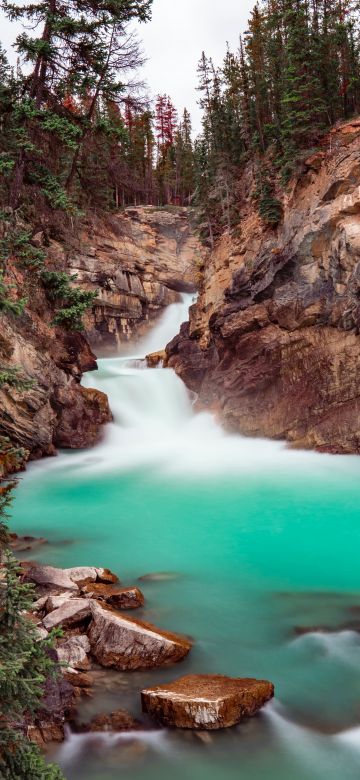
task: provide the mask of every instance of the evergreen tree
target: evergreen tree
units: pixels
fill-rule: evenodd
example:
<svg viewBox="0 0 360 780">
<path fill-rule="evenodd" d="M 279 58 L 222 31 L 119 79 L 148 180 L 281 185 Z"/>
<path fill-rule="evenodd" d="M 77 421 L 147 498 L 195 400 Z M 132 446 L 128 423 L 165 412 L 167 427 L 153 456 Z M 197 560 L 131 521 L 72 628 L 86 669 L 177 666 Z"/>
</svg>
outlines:
<svg viewBox="0 0 360 780">
<path fill-rule="evenodd" d="M 12 493 L 13 484 L 0 485 L 0 558 L 2 569 L 2 576 L 0 580 L 0 776 L 6 780 L 17 780 L 21 778 L 28 780 L 62 780 L 62 774 L 57 767 L 46 764 L 38 748 L 27 739 L 24 727 L 25 718 L 36 714 L 42 700 L 44 683 L 49 676 L 57 673 L 47 651 L 46 644 L 37 637 L 35 627 L 25 613 L 30 609 L 33 600 L 32 587 L 21 583 L 19 578 L 20 570 L 7 545 L 8 541 L 6 521 Z"/>
</svg>

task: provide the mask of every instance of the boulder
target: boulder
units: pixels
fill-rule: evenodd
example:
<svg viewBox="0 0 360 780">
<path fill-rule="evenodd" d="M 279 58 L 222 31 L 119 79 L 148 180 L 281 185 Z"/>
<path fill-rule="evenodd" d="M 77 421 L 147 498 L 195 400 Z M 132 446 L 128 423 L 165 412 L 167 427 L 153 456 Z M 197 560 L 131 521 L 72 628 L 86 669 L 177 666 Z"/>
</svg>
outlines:
<svg viewBox="0 0 360 780">
<path fill-rule="evenodd" d="M 147 366 L 150 368 L 157 368 L 163 365 L 167 358 L 166 351 L 162 349 L 162 351 L 155 352 L 148 355 L 146 357 Z"/>
<path fill-rule="evenodd" d="M 89 692 L 93 686 L 93 679 L 92 674 L 85 671 L 75 669 L 71 667 L 69 667 L 63 671 L 63 676 L 66 681 L 76 688 L 84 689 Z"/>
<path fill-rule="evenodd" d="M 109 714 L 101 714 L 92 718 L 91 721 L 85 724 L 75 724 L 74 730 L 79 733 L 102 732 L 119 732 L 139 730 L 143 728 L 142 724 L 126 711 L 118 710 Z"/>
<path fill-rule="evenodd" d="M 230 727 L 257 713 L 274 695 L 274 686 L 268 681 L 244 678 L 231 678 L 219 675 L 189 675 L 167 684 L 145 689 L 141 694 L 143 711 L 149 714 L 162 725 L 188 729 L 213 730 Z"/>
<path fill-rule="evenodd" d="M 95 583 L 89 583 L 81 590 L 89 596 L 97 600 L 102 600 L 117 609 L 135 609 L 143 606 L 145 601 L 142 593 L 137 587 L 127 588 L 123 588 L 115 587 L 109 584 Z"/>
<path fill-rule="evenodd" d="M 86 671 L 90 668 L 90 661 L 87 654 L 90 652 L 90 644 L 87 635 L 72 636 L 65 640 L 60 641 L 56 649 L 59 662 L 62 664 L 77 670 Z"/>
<path fill-rule="evenodd" d="M 100 664 L 106 667 L 112 667 L 120 670 L 153 668 L 177 662 L 185 658 L 191 648 L 191 643 L 187 638 L 161 630 L 150 624 L 125 616 L 106 605 L 95 601 L 91 601 L 92 620 L 88 634 L 93 655 Z"/>
<path fill-rule="evenodd" d="M 68 568 L 64 570 L 67 574 L 71 580 L 79 586 L 87 582 L 96 582 L 97 578 L 97 572 L 98 570 L 94 567 L 74 567 L 72 568 Z"/>
<path fill-rule="evenodd" d="M 42 596 L 32 603 L 31 607 L 31 611 L 35 613 L 41 612 L 45 609 L 46 603 L 47 605 L 48 596 L 45 594 L 46 595 Z"/>
<path fill-rule="evenodd" d="M 71 579 L 65 570 L 49 566 L 37 565 L 36 563 L 26 570 L 25 579 L 50 590 L 58 589 L 62 591 L 68 590 L 69 591 L 78 592 L 77 586 Z"/>
<path fill-rule="evenodd" d="M 65 628 L 72 628 L 76 626 L 84 624 L 91 616 L 91 612 L 89 600 L 78 598 L 74 598 L 48 614 L 43 621 L 44 626 L 49 630 L 59 627 Z"/>
<path fill-rule="evenodd" d="M 67 591 L 66 592 L 57 594 L 52 594 L 46 598 L 45 611 L 48 613 L 53 611 L 59 608 L 70 601 L 74 593 Z"/>
<path fill-rule="evenodd" d="M 119 580 L 118 576 L 113 573 L 112 571 L 107 568 L 98 568 L 96 569 L 97 573 L 97 578 L 100 582 L 105 583 L 115 584 L 119 582 Z"/>
</svg>

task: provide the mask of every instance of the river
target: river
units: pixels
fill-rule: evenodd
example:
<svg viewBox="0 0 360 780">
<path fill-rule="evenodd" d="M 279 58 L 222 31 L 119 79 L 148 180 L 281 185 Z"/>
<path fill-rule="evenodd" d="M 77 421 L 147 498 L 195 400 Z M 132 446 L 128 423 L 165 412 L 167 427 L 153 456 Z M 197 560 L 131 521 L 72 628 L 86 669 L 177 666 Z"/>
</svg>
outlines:
<svg viewBox="0 0 360 780">
<path fill-rule="evenodd" d="M 68 780 L 181 780 L 264 780 L 358 780 L 360 772 L 360 635 L 353 630 L 360 621 L 359 551 L 360 547 L 360 459 L 291 451 L 283 443 L 249 439 L 224 433 L 209 413 L 194 413 L 192 396 L 171 370 L 146 369 L 140 357 L 167 344 L 187 317 L 190 298 L 185 295 L 182 303 L 169 307 L 148 338 L 133 350 L 134 354 L 100 361 L 98 373 L 86 376 L 84 382 L 108 393 L 115 422 L 107 427 L 102 443 L 91 451 L 69 452 L 31 465 L 20 483 L 14 507 L 13 528 L 18 532 L 46 536 L 50 543 L 42 554 L 48 563 L 59 566 L 92 565 L 109 567 L 117 572 L 124 584 L 135 584 L 139 576 L 153 572 L 168 572 L 170 576 L 141 583 L 147 601 L 142 616 L 159 626 L 192 635 L 195 647 L 181 666 L 141 673 L 105 673 L 93 698 L 82 705 L 84 715 L 123 707 L 140 716 L 138 690 L 145 685 L 170 680 L 190 671 L 259 677 L 271 680 L 276 685 L 276 698 L 259 716 L 234 729 L 208 734 L 159 730 L 116 736 L 70 736 L 53 758 L 59 761 Z M 329 626 L 331 632 L 297 635 L 295 628 Z"/>
</svg>

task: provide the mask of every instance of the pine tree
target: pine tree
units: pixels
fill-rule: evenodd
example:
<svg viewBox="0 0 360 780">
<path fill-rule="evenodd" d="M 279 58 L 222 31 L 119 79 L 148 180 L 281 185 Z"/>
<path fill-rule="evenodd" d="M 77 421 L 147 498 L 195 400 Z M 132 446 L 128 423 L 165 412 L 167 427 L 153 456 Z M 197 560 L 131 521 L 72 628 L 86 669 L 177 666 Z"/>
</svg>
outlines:
<svg viewBox="0 0 360 780">
<path fill-rule="evenodd" d="M 30 74 L 22 77 L 21 99 L 18 107 L 25 135 L 19 144 L 15 161 L 10 203 L 13 208 L 17 207 L 26 177 L 44 183 L 47 194 L 56 187 L 71 189 L 78 167 L 81 152 L 100 102 L 119 98 L 127 88 L 124 80 L 119 82 L 119 74 L 124 76 L 139 65 L 141 57 L 137 43 L 127 26 L 135 19 L 148 20 L 152 0 L 101 0 L 95 4 L 90 0 L 47 0 L 41 4 L 27 4 L 20 6 L 10 0 L 2 0 L 2 6 L 10 20 L 25 20 L 40 32 L 30 37 L 26 32 L 17 37 L 17 46 L 21 59 L 33 65 Z M 48 155 L 38 148 L 39 133 L 45 130 L 51 136 L 59 137 L 68 145 L 68 156 L 62 159 L 62 167 L 67 173 L 59 179 L 47 166 Z M 75 123 L 73 112 L 64 113 L 64 100 L 68 96 L 84 98 L 87 94 L 90 98 L 86 112 Z"/>
<path fill-rule="evenodd" d="M 34 625 L 26 615 L 33 601 L 32 587 L 22 584 L 19 578 L 20 571 L 17 563 L 7 546 L 8 539 L 6 522 L 11 501 L 14 483 L 0 486 L 0 557 L 2 568 L 2 575 L 0 581 L 0 752 L 0 775 L 5 780 L 16 780 L 21 777 L 30 780 L 62 780 L 62 774 L 57 767 L 46 764 L 38 748 L 27 739 L 23 729 L 24 718 L 35 714 L 40 704 L 43 694 L 43 687 L 47 678 L 57 672 L 48 654 L 45 643 L 38 639 Z"/>
</svg>

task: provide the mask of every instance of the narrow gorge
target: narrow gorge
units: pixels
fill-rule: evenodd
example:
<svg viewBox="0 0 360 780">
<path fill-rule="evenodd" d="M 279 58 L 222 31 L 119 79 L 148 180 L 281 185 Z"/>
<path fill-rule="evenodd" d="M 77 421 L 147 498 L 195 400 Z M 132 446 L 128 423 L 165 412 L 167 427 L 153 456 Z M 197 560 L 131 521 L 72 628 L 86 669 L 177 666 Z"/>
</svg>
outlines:
<svg viewBox="0 0 360 780">
<path fill-rule="evenodd" d="M 360 474 L 360 16 L 358 0 L 222 0 L 171 0 L 0 0 L 0 780 L 264 780 L 358 780 L 360 767 L 360 590 L 358 573 Z"/>
<path fill-rule="evenodd" d="M 321 150 L 304 160 L 301 170 L 282 197 L 283 219 L 278 229 L 265 228 L 251 196 L 253 185 L 251 167 L 245 172 L 242 183 L 241 220 L 235 237 L 226 232 L 206 259 L 199 299 L 190 312 L 190 321 L 167 348 L 168 363 L 199 396 L 200 405 L 214 410 L 228 429 L 247 435 L 286 439 L 295 446 L 340 453 L 358 453 L 360 444 L 359 411 L 359 354 L 360 192 L 359 188 L 360 140 L 360 121 L 356 120 L 338 127 L 322 140 Z"/>
</svg>

